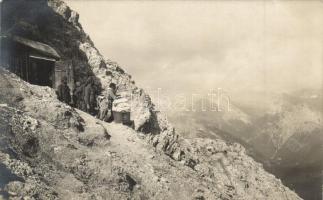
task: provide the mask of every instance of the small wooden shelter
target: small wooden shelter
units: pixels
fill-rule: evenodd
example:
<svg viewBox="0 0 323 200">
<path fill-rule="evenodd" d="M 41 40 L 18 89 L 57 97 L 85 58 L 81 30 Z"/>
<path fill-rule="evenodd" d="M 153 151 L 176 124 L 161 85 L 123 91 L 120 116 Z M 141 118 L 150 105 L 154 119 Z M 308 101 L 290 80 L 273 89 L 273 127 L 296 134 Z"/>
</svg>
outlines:
<svg viewBox="0 0 323 200">
<path fill-rule="evenodd" d="M 44 86 L 55 87 L 55 63 L 61 58 L 58 54 L 55 49 L 48 45 L 40 42 L 17 36 L 1 36 L 1 45 L 0 58 L 1 66 L 6 68 L 10 71 L 16 74 L 29 83 L 37 85 Z"/>
</svg>

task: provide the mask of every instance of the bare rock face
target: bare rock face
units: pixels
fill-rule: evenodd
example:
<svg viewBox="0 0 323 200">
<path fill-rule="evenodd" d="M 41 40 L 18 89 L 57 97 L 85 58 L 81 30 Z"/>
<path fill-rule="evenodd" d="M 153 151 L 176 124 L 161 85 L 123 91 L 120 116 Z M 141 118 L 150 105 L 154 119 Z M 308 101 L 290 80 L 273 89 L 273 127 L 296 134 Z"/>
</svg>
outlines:
<svg viewBox="0 0 323 200">
<path fill-rule="evenodd" d="M 149 97 L 143 90 L 139 89 L 134 85 L 134 81 L 132 80 L 130 75 L 125 72 L 117 63 L 109 60 L 104 60 L 103 56 L 99 52 L 94 46 L 93 42 L 89 38 L 84 32 L 83 30 L 80 30 L 80 34 L 81 38 L 75 40 L 75 42 L 78 47 L 78 51 L 84 55 L 85 55 L 87 59 L 87 63 L 86 63 L 96 76 L 100 80 L 103 91 L 107 89 L 108 86 L 111 81 L 117 84 L 118 88 L 122 88 L 130 93 L 129 99 L 131 99 L 132 109 L 132 113 L 134 121 L 135 129 L 146 132 L 151 132 L 150 126 L 152 118 L 153 118 L 152 113 L 154 112 L 153 105 Z M 72 21 L 69 25 L 78 30 L 81 28 L 78 22 L 73 20 L 73 16 L 77 16 L 77 14 L 68 7 L 63 1 L 49 1 L 48 5 L 58 14 L 68 21 Z M 113 73 L 113 80 L 108 80 L 105 74 L 107 70 Z"/>
<path fill-rule="evenodd" d="M 0 94 L 9 94 L 6 96 L 0 95 L 0 102 L 8 103 L 7 107 L 0 107 L 0 113 L 6 113 L 7 122 L 0 122 L 8 142 L 8 148 L 15 153 L 9 156 L 9 151 L 0 154 L 1 162 L 13 173 L 22 179 L 8 182 L 3 189 L 10 198 L 17 199 L 27 196 L 36 199 L 184 199 L 283 199 L 300 199 L 295 193 L 284 187 L 280 181 L 265 171 L 261 166 L 246 155 L 243 148 L 236 144 L 228 144 L 220 140 L 186 140 L 178 135 L 162 113 L 155 110 L 150 98 L 143 90 L 137 88 L 131 78 L 117 63 L 104 59 L 78 22 L 78 14 L 70 9 L 65 3 L 59 0 L 37 1 L 4 1 L 7 7 L 4 16 L 4 21 L 9 20 L 3 27 L 9 28 L 13 25 L 9 17 L 15 16 L 17 20 L 36 27 L 27 29 L 13 28 L 12 33 L 37 39 L 53 46 L 62 57 L 62 62 L 71 62 L 76 63 L 75 76 L 77 81 L 81 81 L 94 74 L 103 93 L 110 81 L 106 76 L 106 71 L 112 72 L 114 82 L 130 94 L 129 99 L 131 103 L 132 116 L 135 126 L 135 130 L 116 124 L 108 124 L 58 101 L 53 90 L 49 88 L 30 85 L 12 74 L 0 68 L 0 83 L 10 86 L 15 92 L 7 91 L 8 87 L 0 89 Z M 8 96 L 20 99 L 14 104 L 9 104 Z M 22 15 L 15 11 L 23 7 L 25 11 Z"/>
<path fill-rule="evenodd" d="M 83 51 L 86 56 L 88 60 L 88 64 L 95 69 L 105 68 L 106 67 L 103 59 L 98 52 L 98 50 L 93 47 L 90 43 L 86 42 L 87 43 L 81 43 L 79 47 L 81 51 Z"/>
</svg>

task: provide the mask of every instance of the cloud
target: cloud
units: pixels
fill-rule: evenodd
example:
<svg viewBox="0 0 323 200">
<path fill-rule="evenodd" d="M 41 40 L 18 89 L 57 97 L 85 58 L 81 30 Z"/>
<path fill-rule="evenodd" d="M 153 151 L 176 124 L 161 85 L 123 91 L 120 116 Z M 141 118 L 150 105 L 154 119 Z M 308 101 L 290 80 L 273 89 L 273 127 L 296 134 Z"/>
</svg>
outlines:
<svg viewBox="0 0 323 200">
<path fill-rule="evenodd" d="M 308 2 L 274 1 L 269 2 L 259 1 L 228 2 L 218 1 L 74 1 L 67 1 L 71 6 L 79 12 L 82 25 L 89 34 L 103 55 L 117 61 L 134 77 L 141 87 L 161 87 L 171 90 L 184 90 L 191 91 L 197 89 L 206 90 L 212 87 L 224 87 L 234 91 L 259 90 L 284 91 L 302 87 L 321 87 L 322 67 L 323 22 L 322 3 L 312 1 Z"/>
</svg>

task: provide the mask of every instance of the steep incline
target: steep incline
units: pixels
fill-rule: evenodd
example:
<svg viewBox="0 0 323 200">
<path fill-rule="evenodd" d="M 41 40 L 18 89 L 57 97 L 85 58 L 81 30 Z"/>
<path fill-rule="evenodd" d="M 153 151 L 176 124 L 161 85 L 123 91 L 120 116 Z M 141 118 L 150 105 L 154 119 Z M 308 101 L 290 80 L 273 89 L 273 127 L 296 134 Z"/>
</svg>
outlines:
<svg viewBox="0 0 323 200">
<path fill-rule="evenodd" d="M 2 4 L 2 33 L 22 36 L 46 43 L 55 48 L 61 57 L 60 65 L 69 67 L 73 63 L 75 76 L 75 81 L 83 82 L 89 76 L 94 74 L 97 78 L 97 86 L 105 90 L 110 81 L 106 76 L 106 71 L 112 72 L 113 76 L 113 82 L 117 84 L 118 88 L 122 88 L 131 95 L 132 116 L 136 130 L 146 133 L 151 133 L 151 141 L 159 150 L 167 150 L 167 154 L 177 159 L 185 159 L 178 157 L 176 158 L 173 154 L 179 155 L 177 148 L 176 135 L 173 128 L 161 113 L 155 110 L 149 96 L 141 89 L 137 88 L 131 78 L 117 63 L 105 60 L 95 47 L 89 36 L 83 30 L 78 21 L 79 15 L 68 7 L 63 1 L 57 0 L 37 0 L 33 1 L 19 0 L 4 0 Z M 175 145 L 169 146 L 171 144 Z"/>
<path fill-rule="evenodd" d="M 105 61 L 78 22 L 78 14 L 70 9 L 65 3 L 59 0 L 39 0 L 35 1 L 17 0 L 5 0 L 3 4 L 3 31 L 41 41 L 54 47 L 62 57 L 62 63 L 67 65 L 72 62 L 75 67 L 76 81 L 80 81 L 93 74 L 97 77 L 97 85 L 104 90 L 110 81 L 104 75 L 107 70 L 112 72 L 116 83 L 132 94 L 132 113 L 135 124 L 135 131 L 113 124 L 107 124 L 57 101 L 53 90 L 30 85 L 1 69 L 1 73 L 11 89 L 1 88 L 0 103 L 5 103 L 9 105 L 0 107 L 2 115 L 1 130 L 7 141 L 2 149 L 1 162 L 13 173 L 24 180 L 6 184 L 6 194 L 12 197 L 29 196 L 41 199 L 72 199 L 112 199 L 216 199 L 283 199 L 287 196 L 291 199 L 299 199 L 296 194 L 284 187 L 281 182 L 263 170 L 262 166 L 246 155 L 243 148 L 236 144 L 227 144 L 220 140 L 185 140 L 176 134 L 174 128 L 170 125 L 162 114 L 154 110 L 154 106 L 145 92 L 134 85 L 130 75 L 126 74 L 116 63 Z"/>
<path fill-rule="evenodd" d="M 1 120 L 1 126 L 6 128 L 1 129 L 1 133 L 9 144 L 1 148 L 0 161 L 20 179 L 6 183 L 3 193 L 17 199 L 23 196 L 35 197 L 37 199 L 169 199 L 286 199 L 300 199 L 297 195 L 284 186 L 278 179 L 264 171 L 263 167 L 246 155 L 244 150 L 239 144 L 228 144 L 220 140 L 206 140 L 202 139 L 182 140 L 180 144 L 185 144 L 185 149 L 194 157 L 198 158 L 198 164 L 193 160 L 188 163 L 176 161 L 149 145 L 150 136 L 117 124 L 110 124 L 100 121 L 81 111 L 75 110 L 57 100 L 54 91 L 49 88 L 29 85 L 10 73 L 0 69 L 2 77 L 14 88 L 19 88 L 18 92 L 7 91 L 10 100 L 1 97 L 1 113 L 7 121 Z M 3 93 L 7 89 L 1 88 Z"/>
</svg>

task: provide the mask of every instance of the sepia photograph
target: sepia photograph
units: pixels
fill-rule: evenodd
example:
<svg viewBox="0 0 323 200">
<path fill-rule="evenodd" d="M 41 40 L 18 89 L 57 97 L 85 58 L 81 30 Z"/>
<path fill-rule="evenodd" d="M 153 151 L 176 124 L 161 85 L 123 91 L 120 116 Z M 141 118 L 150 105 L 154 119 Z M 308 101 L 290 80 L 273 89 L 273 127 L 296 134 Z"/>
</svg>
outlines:
<svg viewBox="0 0 323 200">
<path fill-rule="evenodd" d="M 323 0 L 0 0 L 0 200 L 277 200 L 323 200 Z"/>
</svg>

